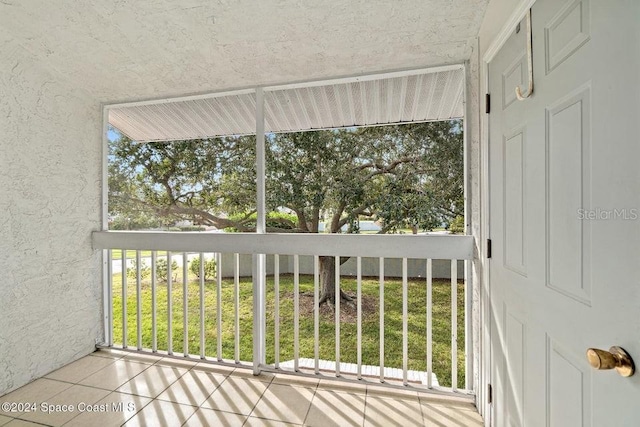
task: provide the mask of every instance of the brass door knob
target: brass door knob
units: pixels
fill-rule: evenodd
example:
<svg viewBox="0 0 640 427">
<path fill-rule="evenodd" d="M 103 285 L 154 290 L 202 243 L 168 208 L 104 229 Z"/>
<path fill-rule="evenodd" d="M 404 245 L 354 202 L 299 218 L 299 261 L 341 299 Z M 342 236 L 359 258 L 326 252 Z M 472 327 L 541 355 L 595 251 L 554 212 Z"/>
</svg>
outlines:
<svg viewBox="0 0 640 427">
<path fill-rule="evenodd" d="M 596 369 L 601 370 L 615 369 L 622 377 L 628 377 L 634 374 L 635 368 L 633 360 L 627 352 L 620 347 L 614 346 L 607 351 L 599 349 L 589 348 L 587 351 L 587 358 L 591 366 Z"/>
</svg>

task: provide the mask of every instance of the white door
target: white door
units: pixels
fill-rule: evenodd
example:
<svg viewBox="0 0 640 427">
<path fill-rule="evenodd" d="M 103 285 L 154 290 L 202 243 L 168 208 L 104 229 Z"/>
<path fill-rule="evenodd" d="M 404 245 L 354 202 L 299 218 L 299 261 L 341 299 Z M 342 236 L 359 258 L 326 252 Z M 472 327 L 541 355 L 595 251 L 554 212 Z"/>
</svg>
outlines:
<svg viewBox="0 0 640 427">
<path fill-rule="evenodd" d="M 516 99 L 514 89 L 518 85 L 527 90 L 526 21 L 521 21 L 519 33 L 515 31 L 489 65 L 489 85 L 491 97 L 489 159 L 491 261 L 490 266 L 491 379 L 493 391 L 491 418 L 494 426 L 640 426 L 640 372 L 626 379 L 613 370 L 595 370 L 587 362 L 586 351 L 591 347 L 607 350 L 613 345 L 623 347 L 640 365 L 640 0 L 537 0 L 532 9 L 534 94 L 523 102 Z"/>
</svg>

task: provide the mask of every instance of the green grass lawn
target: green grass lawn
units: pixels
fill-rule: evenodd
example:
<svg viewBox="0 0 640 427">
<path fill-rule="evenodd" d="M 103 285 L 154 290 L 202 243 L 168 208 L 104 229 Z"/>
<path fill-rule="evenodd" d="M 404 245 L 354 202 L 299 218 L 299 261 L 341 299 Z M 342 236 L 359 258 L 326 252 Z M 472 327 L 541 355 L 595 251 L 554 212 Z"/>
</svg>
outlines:
<svg viewBox="0 0 640 427">
<path fill-rule="evenodd" d="M 444 280 L 433 280 L 433 369 L 441 386 L 451 386 L 451 282 Z M 408 369 L 426 371 L 426 284 L 424 280 L 409 280 L 408 351 Z M 402 368 L 402 284 L 400 280 L 386 279 L 385 287 L 385 366 Z M 362 323 L 362 364 L 379 365 L 379 280 L 363 279 L 363 304 L 365 308 Z M 300 357 L 314 358 L 313 276 L 300 276 Z M 293 276 L 281 276 L 280 281 L 280 361 L 293 360 Z M 252 329 L 253 323 L 252 284 L 250 278 L 242 278 L 240 284 L 240 360 L 252 361 Z M 234 325 L 233 280 L 225 279 L 222 284 L 222 336 L 223 358 L 234 359 Z M 189 353 L 200 354 L 199 282 L 193 280 L 188 283 L 188 313 Z M 205 287 L 205 352 L 207 356 L 216 357 L 216 293 L 215 282 L 206 282 Z M 335 324 L 333 312 L 326 305 L 321 308 L 320 323 L 320 359 L 335 360 Z M 173 352 L 183 353 L 183 285 L 181 281 L 172 285 L 173 315 Z M 355 310 L 345 310 L 352 315 L 341 322 L 341 362 L 357 363 Z M 159 349 L 167 349 L 167 283 L 158 283 L 157 288 L 157 340 Z M 149 283 L 143 281 L 141 294 L 142 308 L 142 346 L 149 349 L 152 345 L 151 288 Z M 464 307 L 463 284 L 458 284 L 458 385 L 464 386 Z M 273 278 L 269 277 L 267 284 L 267 363 L 274 363 L 274 304 L 275 298 Z M 136 286 L 130 278 L 127 289 L 127 304 L 128 346 L 136 346 Z M 122 290 L 120 273 L 114 276 L 114 342 L 122 343 Z M 349 294 L 356 295 L 356 280 L 344 277 L 341 284 Z M 180 269 L 175 277 L 183 277 Z"/>
</svg>

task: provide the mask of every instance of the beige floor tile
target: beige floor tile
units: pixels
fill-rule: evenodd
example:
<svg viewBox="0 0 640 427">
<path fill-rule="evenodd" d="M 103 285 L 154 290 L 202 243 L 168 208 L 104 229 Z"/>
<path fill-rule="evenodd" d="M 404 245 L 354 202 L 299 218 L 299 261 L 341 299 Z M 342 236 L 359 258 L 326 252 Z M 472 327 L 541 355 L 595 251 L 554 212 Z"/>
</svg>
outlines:
<svg viewBox="0 0 640 427">
<path fill-rule="evenodd" d="M 211 372 L 228 376 L 234 372 L 235 368 L 230 366 L 224 365 L 220 365 L 212 363 L 201 362 L 197 364 L 191 369 L 195 370 Z"/>
<path fill-rule="evenodd" d="M 249 415 L 262 395 L 268 387 L 268 383 L 245 378 L 237 378 L 233 376 L 227 378 L 206 400 L 201 406 L 207 408 L 220 410 L 245 415 Z"/>
<path fill-rule="evenodd" d="M 32 422 L 19 419 L 14 419 L 14 420 L 5 425 L 8 427 L 43 427 L 43 424 L 36 423 L 32 423 Z"/>
<path fill-rule="evenodd" d="M 152 354 L 146 354 L 126 352 L 123 358 L 127 360 L 135 361 L 143 363 L 154 364 L 162 359 L 162 355 Z"/>
<path fill-rule="evenodd" d="M 235 427 L 239 427 L 243 425 L 247 417 L 243 415 L 203 408 L 199 408 L 187 421 L 182 427 L 205 427 L 216 426 Z"/>
<path fill-rule="evenodd" d="M 23 403 L 32 402 L 39 403 L 49 399 L 72 386 L 72 384 L 64 382 L 41 378 L 26 385 L 10 393 L 0 397 L 0 403 L 9 402 Z M 10 413 L 5 415 L 17 416 L 17 413 Z"/>
<path fill-rule="evenodd" d="M 187 371 L 183 368 L 165 367 L 154 365 L 151 366 L 134 378 L 127 382 L 117 389 L 117 391 L 127 393 L 154 398 L 161 393 L 173 383 Z"/>
<path fill-rule="evenodd" d="M 321 379 L 314 377 L 299 376 L 291 374 L 276 374 L 273 378 L 272 383 L 276 384 L 293 385 L 297 385 L 310 388 L 316 388 Z"/>
<path fill-rule="evenodd" d="M 149 355 L 100 351 L 79 360 L 0 398 L 0 402 L 37 402 L 37 413 L 0 413 L 0 426 L 42 425 L 78 427 L 92 425 L 108 426 L 129 425 L 179 425 L 187 420 L 186 426 L 220 425 L 275 426 L 297 425 L 318 426 L 376 426 L 399 425 L 406 427 L 414 425 L 455 426 L 482 426 L 482 420 L 471 400 L 462 395 L 444 395 L 420 393 L 410 388 L 389 388 L 365 381 L 352 382 L 338 381 L 323 377 L 266 373 L 256 377 L 250 369 L 201 362 L 197 359 L 182 360 Z M 42 413 L 41 403 L 75 405 L 75 412 Z M 81 402 L 109 407 L 107 412 L 79 412 L 77 405 Z M 124 404 L 120 412 L 113 410 L 113 402 Z M 136 409 L 127 410 L 130 402 Z"/>
<path fill-rule="evenodd" d="M 92 406 L 93 411 L 85 411 L 66 424 L 65 427 L 85 427 L 89 426 L 112 427 L 120 426 L 132 417 L 151 401 L 152 399 L 144 397 L 121 393 L 113 392 Z"/>
<path fill-rule="evenodd" d="M 481 417 L 473 405 L 465 405 L 449 406 L 423 403 L 422 408 L 423 418 L 425 425 L 446 426 L 474 426 L 481 427 L 483 422 Z"/>
<path fill-rule="evenodd" d="M 332 426 L 362 426 L 364 418 L 365 406 L 365 395 L 361 394 L 351 394 L 325 390 L 316 390 L 309 412 L 304 423 L 307 426 L 317 427 Z"/>
<path fill-rule="evenodd" d="M 253 371 L 251 369 L 241 368 L 236 368 L 233 372 L 233 377 L 238 377 L 254 379 L 265 382 L 270 382 L 275 378 L 275 374 L 268 372 L 263 372 L 257 376 L 253 375 Z"/>
<path fill-rule="evenodd" d="M 413 426 L 423 426 L 421 406 L 419 401 L 411 399 L 394 399 L 368 395 L 366 397 L 365 415 L 364 426 L 375 426 L 384 427 L 392 425 L 399 425 L 404 427 Z"/>
<path fill-rule="evenodd" d="M 314 394 L 314 390 L 309 388 L 276 384 L 271 384 L 262 397 L 251 414 L 252 416 L 274 420 L 302 424 L 308 412 Z"/>
<path fill-rule="evenodd" d="M 182 368 L 187 369 L 191 369 L 199 363 L 199 359 L 188 358 L 184 358 L 180 359 L 176 358 L 165 357 L 155 362 L 159 366 L 165 366 Z"/>
<path fill-rule="evenodd" d="M 186 405 L 182 405 L 166 401 L 154 400 L 146 406 L 125 424 L 126 427 L 142 426 L 146 427 L 175 426 L 180 426 L 196 411 L 197 407 Z"/>
<path fill-rule="evenodd" d="M 92 356 L 110 358 L 116 360 L 120 359 L 125 356 L 124 352 L 108 349 L 99 349 L 92 353 L 91 354 Z"/>
<path fill-rule="evenodd" d="M 426 404 L 430 404 L 452 406 L 463 408 L 471 410 L 476 410 L 475 405 L 473 399 L 465 395 L 443 394 L 428 392 L 419 393 L 419 399 L 421 403 Z"/>
<path fill-rule="evenodd" d="M 123 360 L 116 360 L 111 364 L 105 367 L 84 379 L 79 382 L 79 384 L 106 389 L 111 391 L 115 390 L 119 387 L 145 370 L 151 366 L 147 364 L 121 359 Z"/>
<path fill-rule="evenodd" d="M 253 417 L 248 417 L 246 422 L 244 426 L 249 427 L 289 427 L 300 426 L 297 424 L 284 422 Z"/>
<path fill-rule="evenodd" d="M 54 426 L 60 426 L 79 415 L 79 404 L 93 404 L 108 395 L 109 391 L 78 385 L 74 385 L 49 399 L 39 403 L 37 411 L 23 414 L 19 418 Z M 42 405 L 47 405 L 48 410 L 43 410 Z M 63 407 L 67 404 L 67 408 Z"/>
<path fill-rule="evenodd" d="M 190 370 L 157 397 L 158 399 L 170 401 L 178 403 L 200 406 L 220 385 L 227 377 L 223 375 L 210 372 Z"/>
<path fill-rule="evenodd" d="M 318 390 L 326 390 L 349 393 L 354 394 L 360 394 L 365 395 L 367 391 L 367 385 L 364 383 L 358 383 L 327 379 L 328 380 L 321 380 L 318 385 Z"/>
<path fill-rule="evenodd" d="M 46 375 L 45 378 L 69 382 L 73 383 L 77 383 L 83 379 L 114 362 L 113 359 L 89 355 L 82 358 L 61 368 Z"/>
<path fill-rule="evenodd" d="M 408 400 L 412 400 L 419 401 L 419 393 L 416 391 L 411 389 L 395 388 L 380 386 L 369 385 L 367 388 L 367 395 L 376 396 L 386 398 L 395 398 Z"/>
</svg>

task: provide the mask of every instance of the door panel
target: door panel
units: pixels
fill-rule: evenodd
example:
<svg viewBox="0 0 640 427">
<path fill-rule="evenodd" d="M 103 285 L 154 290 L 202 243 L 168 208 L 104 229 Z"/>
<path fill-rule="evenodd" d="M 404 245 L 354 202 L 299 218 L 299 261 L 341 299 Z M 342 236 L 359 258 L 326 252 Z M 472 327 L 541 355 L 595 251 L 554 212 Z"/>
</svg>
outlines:
<svg viewBox="0 0 640 427">
<path fill-rule="evenodd" d="M 524 19 L 489 65 L 489 85 L 492 101 L 489 128 L 490 231 L 492 242 L 490 306 L 493 398 L 492 419 L 495 426 L 640 426 L 640 374 L 625 379 L 613 371 L 596 371 L 588 365 L 585 354 L 588 347 L 607 349 L 615 344 L 624 347 L 640 363 L 640 289 L 638 269 L 640 258 L 640 153 L 637 128 L 640 123 L 640 2 L 617 0 L 537 0 L 532 9 L 534 94 L 524 101 L 515 100 L 515 85 L 527 89 L 526 23 Z"/>
<path fill-rule="evenodd" d="M 525 150 L 525 129 L 521 128 L 508 134 L 503 140 L 503 162 L 502 166 L 503 174 L 503 186 L 504 190 L 503 199 L 504 210 L 503 215 L 504 220 L 503 227 L 504 266 L 526 277 L 526 237 L 524 231 L 524 224 L 526 224 L 526 210 L 524 204 L 526 199 L 525 170 L 524 154 Z"/>
<path fill-rule="evenodd" d="M 590 85 L 588 84 L 546 108 L 546 223 L 546 241 L 547 269 L 546 286 L 587 305 L 591 305 L 590 264 L 591 255 L 590 222 L 575 220 L 581 208 L 590 206 L 591 182 L 590 177 L 591 159 L 591 132 Z"/>
</svg>

